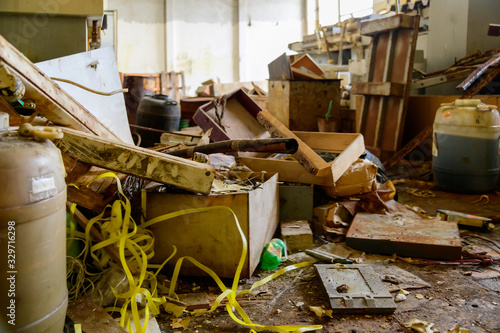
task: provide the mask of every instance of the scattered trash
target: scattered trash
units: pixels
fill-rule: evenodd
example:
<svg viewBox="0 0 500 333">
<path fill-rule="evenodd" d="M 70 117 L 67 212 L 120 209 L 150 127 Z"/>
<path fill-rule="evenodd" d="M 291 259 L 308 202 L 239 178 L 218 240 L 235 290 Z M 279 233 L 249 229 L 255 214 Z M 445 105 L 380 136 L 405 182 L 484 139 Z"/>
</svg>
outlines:
<svg viewBox="0 0 500 333">
<path fill-rule="evenodd" d="M 447 330 L 446 333 L 469 333 L 470 331 L 469 329 L 458 326 L 460 325 L 456 325 L 452 328 Z"/>
<path fill-rule="evenodd" d="M 325 310 L 323 307 L 319 306 L 309 306 L 309 309 L 313 312 L 319 317 L 327 316 L 328 317 L 332 317 L 333 310 Z"/>
<path fill-rule="evenodd" d="M 484 200 L 484 204 L 488 204 L 490 200 L 488 195 L 482 195 L 476 200 L 470 202 L 472 203 L 476 203 L 483 202 Z"/>
<path fill-rule="evenodd" d="M 399 302 L 403 301 L 407 299 L 406 295 L 400 291 L 396 296 L 395 299 L 394 297 L 395 302 Z"/>
<path fill-rule="evenodd" d="M 421 333 L 432 333 L 439 332 L 439 331 L 433 328 L 434 324 L 429 322 L 424 321 L 417 319 L 413 319 L 408 322 L 403 324 L 405 327 L 410 328 L 415 331 Z"/>
<path fill-rule="evenodd" d="M 382 280 L 382 281 L 387 282 L 394 284 L 399 284 L 399 281 L 396 276 L 392 275 L 385 275 Z"/>
<path fill-rule="evenodd" d="M 349 290 L 349 286 L 347 284 L 344 284 L 337 286 L 336 289 L 338 293 L 347 293 Z"/>
<path fill-rule="evenodd" d="M 172 320 L 172 324 L 171 325 L 173 329 L 177 329 L 179 328 L 184 330 L 185 328 L 186 330 L 190 322 L 191 318 L 190 316 L 187 316 L 183 318 L 176 318 Z"/>
<path fill-rule="evenodd" d="M 470 271 L 466 271 L 462 273 L 464 276 L 472 276 L 472 273 L 474 272 Z"/>
<path fill-rule="evenodd" d="M 494 230 L 495 226 L 490 218 L 482 217 L 458 212 L 447 210 L 437 209 L 437 217 L 444 221 L 454 222 L 458 223 L 459 227 L 464 227 L 469 228 L 467 227 L 479 228 L 485 231 L 489 231 Z"/>
<path fill-rule="evenodd" d="M 284 242 L 280 239 L 275 238 L 270 241 L 265 247 L 261 257 L 260 267 L 265 270 L 272 270 L 278 267 L 284 257 L 286 253 L 286 247 Z"/>
<path fill-rule="evenodd" d="M 170 297 L 165 297 L 166 301 L 163 305 L 164 309 L 167 313 L 171 313 L 174 317 L 178 317 L 182 315 L 187 306 L 186 304 L 175 299 Z"/>
<path fill-rule="evenodd" d="M 423 295 L 419 293 L 415 294 L 415 297 L 418 299 L 424 299 L 424 295 Z"/>
<path fill-rule="evenodd" d="M 408 193 L 418 197 L 436 197 L 436 194 L 433 192 L 429 190 L 410 189 L 408 189 L 407 192 Z"/>
</svg>

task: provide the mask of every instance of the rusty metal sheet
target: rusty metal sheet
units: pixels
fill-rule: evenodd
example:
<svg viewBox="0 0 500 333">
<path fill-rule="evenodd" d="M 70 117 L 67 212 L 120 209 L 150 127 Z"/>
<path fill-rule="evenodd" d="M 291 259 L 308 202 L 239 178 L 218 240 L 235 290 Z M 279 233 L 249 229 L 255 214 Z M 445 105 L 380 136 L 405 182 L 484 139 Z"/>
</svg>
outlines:
<svg viewBox="0 0 500 333">
<path fill-rule="evenodd" d="M 355 217 L 346 235 L 346 244 L 351 248 L 367 252 L 391 255 L 395 253 L 401 256 L 406 256 L 424 258 L 450 260 L 455 260 L 460 259 L 462 250 L 458 227 L 456 223 L 437 220 L 412 218 L 400 215 L 385 215 L 358 213 Z"/>
</svg>

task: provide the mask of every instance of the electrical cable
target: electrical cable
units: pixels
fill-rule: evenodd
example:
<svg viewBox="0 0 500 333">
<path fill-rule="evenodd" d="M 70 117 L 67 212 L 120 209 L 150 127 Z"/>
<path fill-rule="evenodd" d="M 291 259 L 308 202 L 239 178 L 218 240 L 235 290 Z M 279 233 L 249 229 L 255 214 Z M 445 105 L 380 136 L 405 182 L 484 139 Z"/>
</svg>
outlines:
<svg viewBox="0 0 500 333">
<path fill-rule="evenodd" d="M 103 92 L 92 89 L 84 86 L 71 80 L 53 77 L 51 77 L 52 80 L 64 82 L 70 84 L 71 84 L 80 88 L 96 94 L 107 96 L 110 96 L 115 94 L 124 92 L 128 92 L 128 88 L 123 89 L 119 89 L 111 92 Z"/>
</svg>

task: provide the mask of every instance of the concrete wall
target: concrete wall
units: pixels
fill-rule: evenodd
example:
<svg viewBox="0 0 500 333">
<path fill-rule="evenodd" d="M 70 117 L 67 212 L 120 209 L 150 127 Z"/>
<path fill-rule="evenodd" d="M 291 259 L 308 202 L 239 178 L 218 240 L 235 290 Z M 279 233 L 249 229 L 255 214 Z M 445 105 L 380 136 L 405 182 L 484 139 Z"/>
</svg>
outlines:
<svg viewBox="0 0 500 333">
<path fill-rule="evenodd" d="M 431 72 L 444 69 L 452 65 L 454 61 L 472 53 L 477 49 L 483 52 L 500 46 L 499 38 L 486 36 L 488 24 L 498 22 L 500 10 L 500 1 L 496 0 L 432 0 L 430 7 L 429 29 L 427 51 L 427 71 Z M 462 94 L 455 89 L 457 82 L 453 82 L 434 87 L 426 88 L 426 94 L 437 95 L 443 95 Z"/>
<path fill-rule="evenodd" d="M 500 0 L 470 0 L 468 20 L 467 39 L 467 46 L 466 50 L 467 54 L 472 54 L 477 48 L 483 52 L 496 48 L 500 48 L 500 37 L 487 36 L 488 25 L 491 23 L 500 23 Z"/>
<path fill-rule="evenodd" d="M 237 3 L 232 0 L 216 0 L 208 2 L 193 0 L 185 0 L 181 1 L 172 1 L 167 3 L 167 34 L 168 70 L 184 71 L 187 86 L 193 91 L 201 82 L 211 78 L 218 78 L 223 82 L 231 82 L 235 80 L 238 66 L 238 56 L 237 13 Z"/>
<path fill-rule="evenodd" d="M 135 0 L 108 0 L 104 2 L 104 10 L 117 10 L 117 14 L 118 20 L 117 24 L 118 46 L 117 58 L 118 70 L 125 73 L 157 73 L 165 70 L 166 63 L 165 52 L 165 0 L 159 0 L 137 1 Z"/>
<path fill-rule="evenodd" d="M 301 40 L 306 31 L 305 14 L 305 7 L 302 0 L 247 0 L 248 9 L 245 16 L 240 18 L 240 28 L 246 36 L 246 41 L 241 41 L 239 58 L 244 60 L 240 69 L 239 77 L 234 77 L 240 81 L 256 81 L 268 78 L 268 63 L 273 60 L 284 52 L 288 51 L 288 44 L 296 40 Z"/>
<path fill-rule="evenodd" d="M 64 16 L 49 14 L 30 14 L 0 13 L 0 34 L 15 47 L 33 62 L 38 62 L 86 51 L 87 47 L 87 31 L 86 18 L 82 16 Z"/>
<path fill-rule="evenodd" d="M 268 77 L 267 64 L 288 49 L 288 42 L 302 39 L 305 29 L 305 0 L 213 0 L 209 2 L 193 0 L 178 1 L 174 0 L 166 0 L 167 32 L 167 58 L 168 70 L 185 71 L 187 91 L 192 94 L 200 83 L 210 78 L 219 79 L 222 83 L 242 81 L 263 80 Z"/>
</svg>

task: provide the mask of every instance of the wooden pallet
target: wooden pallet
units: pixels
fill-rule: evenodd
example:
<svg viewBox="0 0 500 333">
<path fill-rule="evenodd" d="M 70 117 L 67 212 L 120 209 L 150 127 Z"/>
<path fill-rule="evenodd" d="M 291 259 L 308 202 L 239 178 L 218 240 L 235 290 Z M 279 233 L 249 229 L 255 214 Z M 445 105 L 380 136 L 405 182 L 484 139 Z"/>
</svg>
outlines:
<svg viewBox="0 0 500 333">
<path fill-rule="evenodd" d="M 368 76 L 368 82 L 353 83 L 352 94 L 364 95 L 360 110 L 360 121 L 358 125 L 358 131 L 364 135 L 366 146 L 381 149 L 381 158 L 391 155 L 401 147 L 406 108 L 410 89 L 411 77 L 419 25 L 419 16 L 412 16 L 400 14 L 376 20 L 361 22 L 361 34 L 374 37 L 370 48 L 370 56 Z"/>
</svg>

